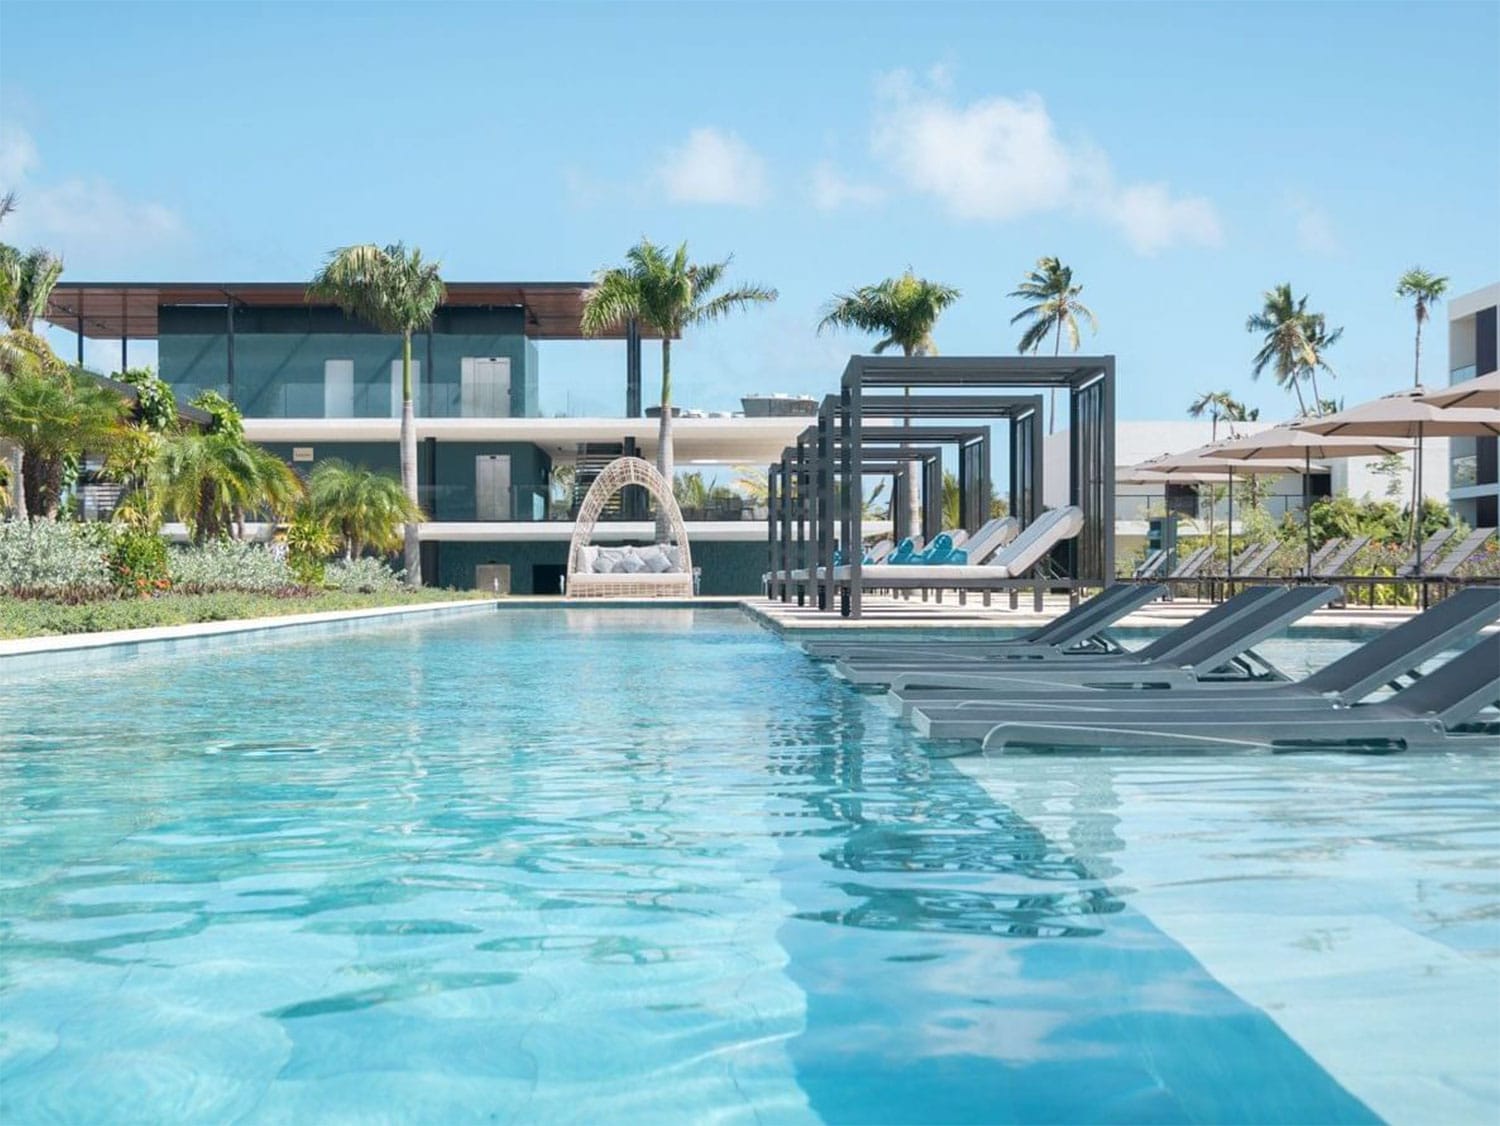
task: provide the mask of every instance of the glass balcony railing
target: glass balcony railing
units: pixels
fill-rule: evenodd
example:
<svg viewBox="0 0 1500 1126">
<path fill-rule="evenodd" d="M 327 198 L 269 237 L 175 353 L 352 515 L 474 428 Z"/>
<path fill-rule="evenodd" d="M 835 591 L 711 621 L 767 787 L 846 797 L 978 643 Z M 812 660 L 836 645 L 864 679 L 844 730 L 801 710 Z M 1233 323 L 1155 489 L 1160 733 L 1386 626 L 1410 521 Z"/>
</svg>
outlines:
<svg viewBox="0 0 1500 1126">
<path fill-rule="evenodd" d="M 1450 461 L 1450 487 L 1456 488 L 1474 485 L 1478 483 L 1478 459 L 1477 455 L 1454 456 Z"/>
<path fill-rule="evenodd" d="M 316 419 L 325 418 L 396 418 L 400 416 L 399 394 L 386 385 L 374 384 L 354 387 L 344 394 L 334 393 L 322 382 L 283 382 L 259 394 L 239 393 L 240 405 L 246 416 L 252 418 Z M 462 385 L 455 383 L 419 384 L 414 390 L 414 409 L 417 416 L 425 418 L 507 418 L 511 413 L 500 404 L 471 395 L 465 397 Z"/>
<path fill-rule="evenodd" d="M 1470 364 L 1465 366 L 1450 370 L 1450 384 L 1457 384 L 1475 378 L 1478 373 L 1476 364 Z"/>
</svg>

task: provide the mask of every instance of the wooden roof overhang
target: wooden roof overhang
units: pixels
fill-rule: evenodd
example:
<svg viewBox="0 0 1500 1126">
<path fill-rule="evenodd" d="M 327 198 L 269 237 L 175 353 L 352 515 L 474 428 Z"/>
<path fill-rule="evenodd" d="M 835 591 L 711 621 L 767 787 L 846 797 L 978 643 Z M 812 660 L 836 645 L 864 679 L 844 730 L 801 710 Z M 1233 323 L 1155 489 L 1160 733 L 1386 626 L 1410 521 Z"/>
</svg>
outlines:
<svg viewBox="0 0 1500 1126">
<path fill-rule="evenodd" d="M 83 336 L 96 339 L 156 339 L 158 335 L 158 309 L 163 306 L 227 306 L 231 300 L 239 307 L 268 306 L 294 306 L 308 304 L 305 283 L 287 282 L 216 283 L 126 283 L 61 281 L 54 289 L 42 318 L 65 330 L 78 331 L 81 315 Z M 579 321 L 590 284 L 585 282 L 449 282 L 445 307 L 519 307 L 526 311 L 526 336 L 535 339 L 583 339 Z M 600 334 L 602 339 L 625 339 L 624 327 Z M 658 335 L 643 328 L 640 337 L 653 340 Z M 310 304 L 331 307 L 327 301 Z"/>
</svg>

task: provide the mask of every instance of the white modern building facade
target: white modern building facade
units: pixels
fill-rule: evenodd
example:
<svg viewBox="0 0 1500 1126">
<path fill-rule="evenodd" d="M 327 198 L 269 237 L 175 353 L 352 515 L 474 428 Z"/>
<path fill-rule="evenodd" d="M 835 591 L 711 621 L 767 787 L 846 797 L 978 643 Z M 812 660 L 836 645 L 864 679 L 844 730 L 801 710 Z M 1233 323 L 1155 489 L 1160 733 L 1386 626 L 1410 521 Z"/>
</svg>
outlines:
<svg viewBox="0 0 1500 1126">
<path fill-rule="evenodd" d="M 1453 298 L 1448 305 L 1448 383 L 1452 385 L 1495 372 L 1500 348 L 1500 327 L 1497 323 L 1497 310 L 1500 306 L 1500 282 Z M 1455 514 L 1472 527 L 1500 527 L 1500 474 L 1497 470 L 1497 438 L 1452 438 L 1450 446 L 1450 504 Z"/>
</svg>

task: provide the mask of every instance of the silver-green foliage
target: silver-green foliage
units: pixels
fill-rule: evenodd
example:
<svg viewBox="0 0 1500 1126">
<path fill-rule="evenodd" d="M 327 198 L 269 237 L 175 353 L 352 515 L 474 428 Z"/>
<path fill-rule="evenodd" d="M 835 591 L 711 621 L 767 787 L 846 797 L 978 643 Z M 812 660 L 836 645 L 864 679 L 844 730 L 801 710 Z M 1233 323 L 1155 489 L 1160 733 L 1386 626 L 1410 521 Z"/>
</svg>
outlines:
<svg viewBox="0 0 1500 1126">
<path fill-rule="evenodd" d="M 202 545 L 175 549 L 169 553 L 169 573 L 174 590 L 190 593 L 222 591 L 271 592 L 295 586 L 295 579 L 284 557 L 261 544 L 212 539 Z"/>
<path fill-rule="evenodd" d="M 394 571 L 383 562 L 372 557 L 358 557 L 352 560 L 340 560 L 328 564 L 325 570 L 324 586 L 350 593 L 392 593 L 404 589 L 404 576 L 402 572 Z"/>
<path fill-rule="evenodd" d="M 56 595 L 82 596 L 103 594 L 111 590 L 112 578 L 108 563 L 107 527 L 62 521 L 37 520 L 0 520 L 0 593 L 23 596 Z"/>
</svg>

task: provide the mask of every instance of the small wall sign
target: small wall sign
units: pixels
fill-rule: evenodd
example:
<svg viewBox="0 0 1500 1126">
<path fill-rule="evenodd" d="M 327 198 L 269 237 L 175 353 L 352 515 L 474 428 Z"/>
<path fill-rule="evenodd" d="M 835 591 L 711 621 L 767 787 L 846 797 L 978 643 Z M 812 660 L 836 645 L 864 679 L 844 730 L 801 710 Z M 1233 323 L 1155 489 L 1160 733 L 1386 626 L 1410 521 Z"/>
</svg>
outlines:
<svg viewBox="0 0 1500 1126">
<path fill-rule="evenodd" d="M 295 463 L 305 463 L 314 461 L 314 447 L 293 447 L 292 454 L 292 461 Z"/>
</svg>

